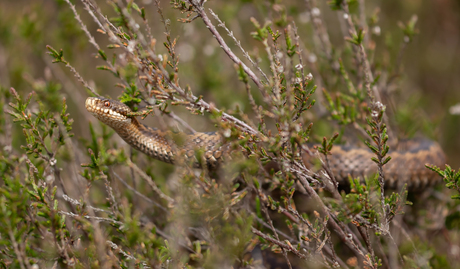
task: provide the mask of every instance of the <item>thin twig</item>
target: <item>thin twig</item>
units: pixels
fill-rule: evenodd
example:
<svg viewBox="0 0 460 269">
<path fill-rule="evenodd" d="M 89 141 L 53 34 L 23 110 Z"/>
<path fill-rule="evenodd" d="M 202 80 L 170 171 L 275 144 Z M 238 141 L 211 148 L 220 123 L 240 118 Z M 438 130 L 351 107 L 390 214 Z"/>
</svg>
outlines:
<svg viewBox="0 0 460 269">
<path fill-rule="evenodd" d="M 218 26 L 221 27 L 226 30 L 228 35 L 233 39 L 235 43 L 242 52 L 246 59 L 251 62 L 251 63 L 260 73 L 264 78 L 265 79 L 265 83 L 267 83 L 270 81 L 268 77 L 258 65 L 251 57 L 247 51 L 241 46 L 241 41 L 237 40 L 233 33 L 233 31 L 231 31 L 226 27 L 225 23 L 221 21 L 217 14 L 214 13 L 213 10 L 209 9 L 209 11 L 214 18 L 219 22 Z"/>
<path fill-rule="evenodd" d="M 163 193 L 154 182 L 150 176 L 149 176 L 130 160 L 127 161 L 129 167 L 130 167 L 148 183 L 154 191 L 158 194 L 160 198 L 165 200 L 168 202 L 168 206 L 170 207 L 174 206 L 175 202 L 176 201 L 172 198 Z"/>
<path fill-rule="evenodd" d="M 261 82 L 259 78 L 254 74 L 252 70 L 243 63 L 233 52 L 228 46 L 219 33 L 205 12 L 204 7 L 195 0 L 190 0 L 190 2 L 195 8 L 197 13 L 202 19 L 206 26 L 213 35 L 221 47 L 231 60 L 237 64 L 237 65 L 241 65 L 246 74 L 249 76 L 259 89 L 263 90 L 264 86 Z"/>
<path fill-rule="evenodd" d="M 164 212 L 168 213 L 168 210 L 164 207 L 155 201 L 147 197 L 132 187 L 126 182 L 112 169 L 112 172 L 119 181 L 126 187 L 142 198 L 146 201 L 153 204 L 164 211 Z M 132 167 L 131 169 L 133 169 Z"/>
</svg>

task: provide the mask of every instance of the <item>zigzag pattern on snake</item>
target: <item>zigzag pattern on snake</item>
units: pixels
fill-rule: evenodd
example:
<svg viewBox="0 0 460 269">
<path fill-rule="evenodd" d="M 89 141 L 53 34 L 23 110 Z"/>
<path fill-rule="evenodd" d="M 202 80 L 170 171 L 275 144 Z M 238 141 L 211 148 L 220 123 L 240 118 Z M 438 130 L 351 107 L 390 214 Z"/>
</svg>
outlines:
<svg viewBox="0 0 460 269">
<path fill-rule="evenodd" d="M 121 138 L 134 148 L 158 160 L 173 164 L 183 161 L 191 164 L 195 167 L 201 167 L 196 157 L 195 149 L 200 149 L 204 151 L 204 157 L 209 168 L 217 167 L 229 150 L 228 144 L 223 144 L 223 139 L 219 133 L 209 132 L 205 133 L 199 132 L 192 134 L 175 133 L 168 131 L 163 131 L 143 125 L 134 117 L 126 115 L 132 112 L 130 108 L 119 101 L 104 98 L 90 97 L 85 101 L 86 109 L 99 120 L 116 131 Z M 422 189 L 436 184 L 441 178 L 434 172 L 424 167 L 426 163 L 433 164 L 439 167 L 443 167 L 446 161 L 445 155 L 438 143 L 427 139 L 414 139 L 400 143 L 395 151 L 390 149 L 388 154 L 392 157 L 391 161 L 384 166 L 386 185 L 391 188 L 398 188 L 407 183 L 410 189 Z M 369 149 L 356 147 L 335 145 L 332 150 L 329 159 L 332 172 L 340 183 L 344 183 L 350 175 L 354 178 L 368 176 L 377 172 L 377 167 L 371 159 L 374 155 Z M 311 166 L 308 161 L 304 161 L 307 167 Z"/>
</svg>

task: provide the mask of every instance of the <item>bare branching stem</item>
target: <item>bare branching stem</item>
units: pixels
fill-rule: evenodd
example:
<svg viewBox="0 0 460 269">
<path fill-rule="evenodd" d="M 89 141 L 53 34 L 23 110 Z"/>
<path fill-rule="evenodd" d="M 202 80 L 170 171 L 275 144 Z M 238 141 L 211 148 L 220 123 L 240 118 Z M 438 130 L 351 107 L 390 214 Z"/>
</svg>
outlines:
<svg viewBox="0 0 460 269">
<path fill-rule="evenodd" d="M 269 78 L 265 73 L 251 57 L 247 51 L 243 48 L 240 41 L 234 36 L 233 31 L 230 31 L 226 26 L 224 22 L 222 22 L 216 13 L 214 13 L 212 9 L 209 9 L 209 11 L 214 18 L 216 20 L 219 22 L 218 26 L 223 28 L 227 33 L 229 37 L 233 39 L 235 43 L 242 52 L 244 56 L 259 72 L 264 78 L 265 80 L 265 84 L 269 82 Z"/>
<path fill-rule="evenodd" d="M 260 80 L 251 69 L 244 64 L 233 52 L 228 46 L 211 21 L 207 15 L 203 6 L 196 0 L 191 0 L 191 2 L 199 16 L 201 17 L 206 26 L 213 35 L 224 51 L 233 62 L 238 65 L 241 65 L 244 70 L 260 90 L 263 90 L 264 86 Z"/>
</svg>

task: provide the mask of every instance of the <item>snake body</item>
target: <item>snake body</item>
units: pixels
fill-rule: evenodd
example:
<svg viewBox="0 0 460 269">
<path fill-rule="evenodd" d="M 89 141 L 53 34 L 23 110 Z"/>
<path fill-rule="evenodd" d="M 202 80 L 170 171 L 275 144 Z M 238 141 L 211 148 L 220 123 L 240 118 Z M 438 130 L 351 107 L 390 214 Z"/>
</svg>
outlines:
<svg viewBox="0 0 460 269">
<path fill-rule="evenodd" d="M 212 132 L 187 134 L 164 131 L 146 126 L 141 123 L 133 116 L 128 115 L 132 112 L 129 107 L 119 101 L 96 97 L 90 97 L 85 101 L 86 109 L 100 121 L 114 129 L 124 141 L 134 148 L 149 156 L 164 162 L 173 164 L 186 163 L 191 164 L 195 167 L 202 167 L 201 162 L 197 157 L 196 150 L 203 152 L 203 157 L 208 168 L 216 168 L 223 160 L 224 156 L 228 154 L 230 149 L 229 145 L 224 143 L 222 136 L 218 133 Z M 426 163 L 433 164 L 439 167 L 444 166 L 446 158 L 439 144 L 427 139 L 406 140 L 399 144 L 397 148 L 388 153 L 393 159 L 383 167 L 387 183 L 392 188 L 398 188 L 407 183 L 410 189 L 422 189 L 435 184 L 441 179 L 438 175 L 424 166 Z M 377 172 L 377 166 L 371 159 L 374 155 L 369 149 L 350 146 L 335 145 L 331 151 L 332 155 L 328 158 L 332 172 L 340 183 L 346 182 L 349 176 L 363 178 Z M 304 160 L 305 164 L 310 167 L 309 160 Z"/>
<path fill-rule="evenodd" d="M 191 134 L 175 133 L 168 131 L 164 131 L 146 126 L 138 121 L 135 117 L 127 115 L 133 111 L 126 105 L 118 101 L 109 99 L 93 97 L 88 97 L 85 103 L 86 109 L 100 121 L 107 125 L 116 131 L 121 138 L 131 146 L 149 156 L 164 162 L 172 164 L 177 164 L 183 162 L 198 168 L 202 166 L 197 157 L 197 150 L 202 150 L 205 161 L 208 168 L 215 168 L 221 163 L 224 155 L 229 151 L 229 147 L 223 143 L 223 139 L 219 134 L 212 132 L 198 132 Z"/>
<path fill-rule="evenodd" d="M 446 156 L 438 143 L 434 141 L 424 138 L 418 138 L 399 142 L 398 146 L 388 152 L 387 156 L 391 156 L 391 160 L 383 166 L 383 170 L 386 181 L 384 186 L 394 189 L 400 189 L 406 183 L 411 190 L 420 190 L 434 185 L 440 181 L 441 177 L 436 173 L 426 168 L 425 164 L 435 165 L 439 167 L 444 167 L 446 160 Z M 342 146 L 333 145 L 329 159 L 329 164 L 333 174 L 339 182 L 343 182 L 350 176 L 353 178 L 361 178 L 377 173 L 377 165 L 370 159 L 376 155 L 368 148 L 361 148 L 354 146 Z"/>
</svg>

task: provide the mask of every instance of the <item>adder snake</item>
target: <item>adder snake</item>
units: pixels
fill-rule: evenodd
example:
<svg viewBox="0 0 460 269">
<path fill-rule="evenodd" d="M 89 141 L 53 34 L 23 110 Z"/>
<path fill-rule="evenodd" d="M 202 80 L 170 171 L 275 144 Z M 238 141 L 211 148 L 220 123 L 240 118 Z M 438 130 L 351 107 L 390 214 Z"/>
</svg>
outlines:
<svg viewBox="0 0 460 269">
<path fill-rule="evenodd" d="M 103 98 L 89 97 L 86 101 L 86 109 L 100 121 L 114 129 L 124 141 L 134 148 L 154 158 L 167 163 L 176 164 L 180 161 L 190 162 L 196 167 L 201 167 L 195 156 L 195 150 L 198 148 L 203 150 L 207 166 L 212 168 L 217 166 L 229 150 L 228 144 L 224 144 L 221 135 L 215 132 L 187 134 L 167 132 L 145 126 L 134 117 L 128 115 L 131 111 L 129 107 L 118 101 Z M 441 179 L 438 175 L 424 166 L 427 163 L 439 166 L 444 166 L 446 158 L 438 143 L 427 139 L 420 139 L 416 140 L 410 140 L 400 143 L 396 150 L 390 150 L 389 154 L 393 159 L 383 167 L 387 181 L 386 186 L 393 188 L 399 188 L 406 183 L 410 189 L 422 189 L 435 184 Z M 370 158 L 374 156 L 368 149 L 349 146 L 335 145 L 332 150 L 332 154 L 329 158 L 330 167 L 339 182 L 345 182 L 350 175 L 355 178 L 371 175 L 377 171 L 377 167 Z"/>
</svg>

